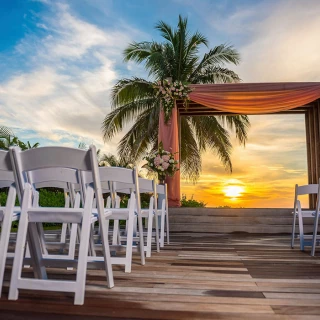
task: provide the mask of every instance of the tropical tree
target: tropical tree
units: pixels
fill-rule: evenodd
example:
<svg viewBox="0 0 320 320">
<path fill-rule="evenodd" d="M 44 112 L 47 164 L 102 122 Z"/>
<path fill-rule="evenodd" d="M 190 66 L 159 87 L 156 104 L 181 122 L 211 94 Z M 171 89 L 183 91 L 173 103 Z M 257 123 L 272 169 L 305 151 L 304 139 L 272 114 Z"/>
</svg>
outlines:
<svg viewBox="0 0 320 320">
<path fill-rule="evenodd" d="M 236 65 L 240 62 L 239 54 L 233 46 L 224 44 L 218 45 L 200 57 L 199 50 L 202 45 L 208 47 L 208 39 L 199 32 L 191 33 L 188 29 L 188 21 L 180 16 L 176 29 L 161 20 L 155 27 L 163 38 L 163 42 L 133 42 L 124 50 L 124 61 L 129 62 L 143 63 L 149 74 L 149 80 L 135 77 L 118 81 L 112 89 L 112 111 L 105 117 L 102 127 L 105 142 L 111 139 L 128 125 L 133 124 L 129 130 L 120 141 L 118 148 L 120 158 L 127 157 L 136 160 L 141 159 L 148 151 L 157 149 L 158 128 L 160 108 L 160 99 L 155 83 L 170 78 L 172 82 L 178 81 L 183 83 L 196 84 L 240 82 L 240 77 L 225 65 L 229 63 Z M 230 134 L 228 129 L 234 130 L 238 141 L 242 144 L 246 143 L 249 118 L 243 114 L 233 116 L 186 116 L 181 118 L 181 173 L 186 178 L 195 180 L 199 177 L 201 170 L 201 154 L 208 149 L 215 152 L 228 170 L 232 171 L 232 165 L 230 157 L 232 146 L 230 140 Z"/>
<path fill-rule="evenodd" d="M 104 166 L 119 167 L 128 168 L 132 169 L 134 166 L 134 164 L 130 161 L 125 158 L 121 158 L 116 156 L 112 154 L 104 154 L 101 158 L 99 162 L 99 166 Z"/>
</svg>

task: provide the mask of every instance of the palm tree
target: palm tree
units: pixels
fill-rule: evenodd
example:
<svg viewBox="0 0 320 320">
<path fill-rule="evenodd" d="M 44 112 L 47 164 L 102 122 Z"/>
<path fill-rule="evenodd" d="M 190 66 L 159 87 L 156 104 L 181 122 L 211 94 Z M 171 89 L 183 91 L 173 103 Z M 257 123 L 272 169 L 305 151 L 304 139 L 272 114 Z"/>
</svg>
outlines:
<svg viewBox="0 0 320 320">
<path fill-rule="evenodd" d="M 101 158 L 99 162 L 99 166 L 103 166 L 120 167 L 131 169 L 134 167 L 134 164 L 130 162 L 130 161 L 124 158 L 119 158 L 114 155 L 110 154 L 104 154 Z"/>
<path fill-rule="evenodd" d="M 240 82 L 240 78 L 236 73 L 225 67 L 226 63 L 238 64 L 240 60 L 239 53 L 230 45 L 222 44 L 211 49 L 201 58 L 198 53 L 201 45 L 208 47 L 208 40 L 199 32 L 191 33 L 187 28 L 187 20 L 179 16 L 179 20 L 176 30 L 161 20 L 155 27 L 160 33 L 164 40 L 160 43 L 154 41 L 150 42 L 131 43 L 124 51 L 124 60 L 139 63 L 144 63 L 146 69 L 149 73 L 150 81 L 140 78 L 123 79 L 118 81 L 112 89 L 112 111 L 104 119 L 102 127 L 105 142 L 111 139 L 118 133 L 123 130 L 125 126 L 134 122 L 130 129 L 121 140 L 118 147 L 119 156 L 139 160 L 147 151 L 157 149 L 158 126 L 160 109 L 160 98 L 155 87 L 155 83 L 170 78 L 174 81 L 195 84 Z M 230 156 L 232 146 L 228 129 L 234 130 L 238 141 L 244 145 L 247 138 L 247 131 L 250 125 L 248 117 L 244 115 L 237 115 L 233 116 L 186 116 L 181 118 L 181 171 L 183 176 L 188 179 L 197 180 L 201 171 L 201 154 L 208 149 L 215 152 L 228 170 L 233 171 Z"/>
</svg>

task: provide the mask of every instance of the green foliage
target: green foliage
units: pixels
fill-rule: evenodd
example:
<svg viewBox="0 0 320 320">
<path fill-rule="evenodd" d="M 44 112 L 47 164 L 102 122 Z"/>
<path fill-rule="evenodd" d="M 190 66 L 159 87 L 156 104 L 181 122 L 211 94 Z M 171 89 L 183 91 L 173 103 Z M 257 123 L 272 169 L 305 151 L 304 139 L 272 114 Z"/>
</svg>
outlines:
<svg viewBox="0 0 320 320">
<path fill-rule="evenodd" d="M 47 207 L 64 207 L 65 203 L 64 197 L 64 193 L 59 189 L 53 188 L 42 188 L 44 189 L 39 190 L 39 202 L 40 206 Z M 4 189 L 0 189 L 0 204 L 5 206 L 7 199 L 8 188 L 2 188 Z M 61 224 L 53 223 L 43 223 L 44 228 L 47 229 L 55 229 L 61 226 Z M 12 231 L 16 231 L 18 226 L 18 222 L 16 220 L 12 225 Z M 17 197 L 15 205 L 18 206 L 19 204 L 18 198 Z"/>
<path fill-rule="evenodd" d="M 202 201 L 198 201 L 193 198 L 193 194 L 190 199 L 187 199 L 187 198 L 186 194 L 183 194 L 181 200 L 180 199 L 181 205 L 181 207 L 206 207 L 206 203 Z"/>
<path fill-rule="evenodd" d="M 103 155 L 102 155 L 100 160 L 99 162 L 99 166 L 100 166 L 121 167 L 131 169 L 134 167 L 134 164 L 129 160 L 125 158 L 119 158 L 112 154 L 105 154 Z"/>
<path fill-rule="evenodd" d="M 142 193 L 141 195 L 140 193 L 141 204 L 141 208 L 149 208 L 149 205 L 151 194 L 147 193 Z M 120 201 L 120 207 L 123 208 L 127 208 L 129 197 L 129 195 L 125 194 L 118 193 L 118 196 L 119 194 L 121 200 Z"/>
<path fill-rule="evenodd" d="M 61 190 L 54 188 L 44 188 L 39 190 L 39 205 L 42 207 L 64 207 L 65 205 L 65 201 L 64 194 Z"/>
<path fill-rule="evenodd" d="M 201 57 L 199 53 L 203 46 L 208 47 L 208 41 L 205 36 L 198 32 L 193 33 L 188 30 L 188 21 L 180 16 L 176 29 L 161 20 L 156 27 L 162 37 L 162 42 L 133 42 L 124 50 L 124 61 L 143 64 L 153 82 L 140 78 L 122 79 L 117 82 L 113 88 L 111 97 L 113 110 L 105 117 L 102 125 L 105 142 L 113 139 L 115 135 L 131 125 L 129 130 L 120 141 L 118 151 L 120 158 L 131 159 L 135 161 L 141 160 L 148 152 L 157 150 L 158 144 L 158 130 L 161 99 L 157 82 L 163 83 L 167 78 L 173 82 L 194 84 L 223 83 L 240 82 L 239 76 L 224 65 L 229 64 L 237 65 L 240 60 L 239 53 L 233 46 L 222 44 L 210 49 Z M 232 167 L 230 155 L 232 148 L 228 129 L 234 130 L 239 143 L 245 144 L 250 123 L 248 117 L 244 115 L 234 116 L 189 116 L 181 117 L 181 140 L 180 169 L 183 177 L 195 181 L 199 178 L 201 170 L 201 154 L 208 150 L 215 152 L 227 170 L 232 171 Z"/>
</svg>

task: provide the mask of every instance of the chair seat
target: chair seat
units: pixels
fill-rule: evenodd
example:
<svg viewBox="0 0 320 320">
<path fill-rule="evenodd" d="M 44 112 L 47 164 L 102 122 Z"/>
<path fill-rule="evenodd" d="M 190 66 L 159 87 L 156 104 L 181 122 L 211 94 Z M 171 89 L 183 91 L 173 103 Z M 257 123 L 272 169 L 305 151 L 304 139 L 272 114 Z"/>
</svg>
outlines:
<svg viewBox="0 0 320 320">
<path fill-rule="evenodd" d="M 12 221 L 15 221 L 19 220 L 20 214 L 20 208 L 18 207 L 16 208 L 19 208 L 19 211 L 13 212 L 12 215 Z M 1 207 L 3 208 L 0 207 L 0 221 L 2 221 L 4 216 L 4 212 L 5 208 Z"/>
<path fill-rule="evenodd" d="M 56 208 L 48 207 L 49 208 L 40 207 L 38 208 L 31 208 L 28 211 L 29 222 L 40 222 L 63 223 L 81 223 L 83 215 L 84 209 L 62 208 Z"/>
<path fill-rule="evenodd" d="M 315 210 L 302 210 L 301 212 L 303 217 L 311 217 L 311 218 L 315 216 Z M 296 213 L 296 216 L 298 216 L 298 213 Z M 292 214 L 294 214 L 293 211 Z"/>
</svg>

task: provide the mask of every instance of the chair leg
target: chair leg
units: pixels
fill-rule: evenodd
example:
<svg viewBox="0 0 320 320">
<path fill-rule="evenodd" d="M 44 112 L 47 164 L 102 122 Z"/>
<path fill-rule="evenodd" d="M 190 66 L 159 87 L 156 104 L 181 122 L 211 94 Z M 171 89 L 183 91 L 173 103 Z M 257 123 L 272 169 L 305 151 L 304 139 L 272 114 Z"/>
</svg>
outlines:
<svg viewBox="0 0 320 320">
<path fill-rule="evenodd" d="M 294 248 L 295 234 L 296 217 L 296 212 L 294 212 L 293 215 L 292 231 L 291 242 L 291 246 L 292 250 Z"/>
<path fill-rule="evenodd" d="M 83 216 L 80 237 L 80 242 L 78 259 L 76 281 L 76 287 L 74 301 L 74 305 L 81 305 L 84 303 L 85 291 L 86 276 L 87 268 L 88 256 L 90 235 L 91 223 L 91 212 L 93 197 L 93 190 L 89 189 L 86 197 L 86 201 Z"/>
<path fill-rule="evenodd" d="M 115 245 L 119 244 L 119 236 L 118 238 L 119 230 L 119 220 L 114 220 L 113 233 L 112 240 L 112 244 Z"/>
<path fill-rule="evenodd" d="M 69 245 L 68 255 L 71 260 L 73 260 L 75 256 L 76 242 L 77 238 L 77 234 L 78 230 L 77 229 L 78 227 L 76 223 L 72 223 L 71 226 L 70 236 Z"/>
<path fill-rule="evenodd" d="M 149 213 L 148 218 L 145 218 L 148 220 L 147 229 L 147 240 L 146 253 L 146 257 L 151 257 L 152 240 L 152 236 L 153 214 L 152 210 L 149 210 Z"/>
<path fill-rule="evenodd" d="M 127 221 L 127 227 L 128 227 L 126 243 L 126 254 L 125 271 L 126 273 L 130 273 L 131 272 L 132 258 L 132 254 L 133 238 L 134 220 L 134 213 L 133 211 L 129 211 L 129 217 Z M 143 250 L 143 255 L 144 253 L 144 248 Z"/>
<path fill-rule="evenodd" d="M 139 233 L 140 251 L 141 261 L 141 265 L 144 265 L 145 263 L 144 245 L 143 227 L 143 223 L 142 218 L 140 214 L 138 214 L 138 223 Z"/>
<path fill-rule="evenodd" d="M 166 218 L 166 236 L 167 244 L 170 244 L 170 240 L 169 233 L 170 235 L 169 228 L 169 217 L 168 210 L 167 208 L 165 216 Z"/>
<path fill-rule="evenodd" d="M 41 236 L 38 231 L 39 230 L 37 224 L 38 223 L 31 222 L 33 223 L 29 223 L 27 237 L 30 249 L 32 261 L 33 263 L 33 271 L 36 278 L 41 279 L 47 279 L 47 274 L 44 266 L 42 266 L 41 261 L 42 259 Z"/>
<path fill-rule="evenodd" d="M 68 223 L 63 223 L 62 226 L 61 232 L 60 243 L 61 243 L 65 244 L 66 242 L 67 225 L 67 224 Z"/>
<path fill-rule="evenodd" d="M 96 256 L 96 254 L 94 242 L 94 223 L 92 223 L 91 226 L 90 230 L 90 234 L 89 251 L 91 256 Z"/>
<path fill-rule="evenodd" d="M 0 253 L 2 257 L 2 259 L 0 259 L 0 297 L 1 297 L 3 281 L 4 271 L 5 271 L 6 259 L 7 254 L 10 235 L 10 231 L 12 223 L 12 217 L 16 192 L 14 188 L 10 188 L 9 191 L 6 207 L 6 211 L 1 225 L 1 231 L 2 229 L 0 240 Z"/>
<path fill-rule="evenodd" d="M 11 279 L 8 298 L 10 300 L 17 300 L 19 292 L 18 291 L 18 282 L 21 277 L 22 267 L 24 256 L 28 227 L 28 214 L 27 209 L 31 204 L 31 188 L 26 188 L 24 192 L 22 203 L 22 207 L 21 211 L 16 243 L 15 253 L 12 270 Z"/>
<path fill-rule="evenodd" d="M 165 235 L 165 216 L 166 218 L 164 207 L 161 212 L 161 217 L 160 224 L 161 222 L 160 231 L 160 239 L 161 247 L 164 247 Z"/>
<path fill-rule="evenodd" d="M 314 224 L 313 237 L 312 243 L 311 256 L 314 256 L 315 254 L 315 250 L 317 237 L 318 223 L 319 217 L 319 213 L 320 212 L 316 211 L 314 220 Z"/>
<path fill-rule="evenodd" d="M 303 251 L 304 251 L 304 234 L 303 219 L 301 210 L 299 210 L 298 213 L 299 232 L 300 242 L 300 250 Z"/>
<path fill-rule="evenodd" d="M 109 224 L 108 220 L 107 220 L 103 217 L 100 219 L 101 223 L 101 230 L 100 228 L 103 251 L 105 268 L 108 288 L 110 288 L 114 287 L 114 280 L 112 267 L 110 250 L 108 238 L 108 234 L 109 228 L 108 229 Z"/>
<path fill-rule="evenodd" d="M 45 236 L 42 223 L 37 223 L 37 230 L 39 235 L 39 239 L 40 241 L 42 253 L 45 255 L 48 255 L 48 252 L 46 246 L 45 240 Z"/>
<path fill-rule="evenodd" d="M 155 218 L 155 222 L 156 238 L 156 244 L 157 252 L 160 252 L 160 243 L 159 228 L 159 222 L 158 215 L 156 212 L 154 218 Z"/>
</svg>

